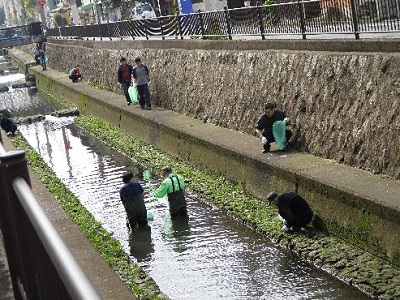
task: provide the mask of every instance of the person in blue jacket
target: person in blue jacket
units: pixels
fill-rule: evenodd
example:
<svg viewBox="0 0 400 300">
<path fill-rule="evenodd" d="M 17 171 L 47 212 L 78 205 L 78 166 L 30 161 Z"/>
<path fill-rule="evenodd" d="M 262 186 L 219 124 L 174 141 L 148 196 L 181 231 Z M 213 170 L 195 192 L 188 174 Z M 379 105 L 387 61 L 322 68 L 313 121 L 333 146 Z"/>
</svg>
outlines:
<svg viewBox="0 0 400 300">
<path fill-rule="evenodd" d="M 139 182 L 133 181 L 133 176 L 132 172 L 127 172 L 122 177 L 124 184 L 120 190 L 120 198 L 124 206 L 128 218 L 129 224 L 132 229 L 136 227 L 136 225 L 143 226 L 148 225 L 147 216 L 147 210 L 144 201 L 144 191 L 142 187 Z"/>
<path fill-rule="evenodd" d="M 1 128 L 6 132 L 7 136 L 14 135 L 17 129 L 17 127 L 14 121 L 11 119 L 3 115 L 0 115 L 0 120 Z"/>
<path fill-rule="evenodd" d="M 149 81 L 150 83 L 149 72 L 148 67 L 142 63 L 141 58 L 137 57 L 135 60 L 136 65 L 132 70 L 133 83 L 137 88 L 138 93 L 139 97 L 139 103 L 142 109 L 144 109 L 151 110 L 151 106 L 150 95 L 148 87 Z"/>
</svg>

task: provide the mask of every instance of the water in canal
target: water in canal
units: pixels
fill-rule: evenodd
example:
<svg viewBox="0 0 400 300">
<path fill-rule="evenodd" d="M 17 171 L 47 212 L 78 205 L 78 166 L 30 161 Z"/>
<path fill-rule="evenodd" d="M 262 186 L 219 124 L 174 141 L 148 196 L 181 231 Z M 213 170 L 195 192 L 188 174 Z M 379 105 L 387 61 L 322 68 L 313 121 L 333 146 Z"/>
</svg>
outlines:
<svg viewBox="0 0 400 300">
<path fill-rule="evenodd" d="M 171 222 L 165 203 L 152 197 L 152 193 L 160 182 L 161 178 L 143 179 L 143 168 L 124 156 L 109 148 L 104 144 L 86 135 L 74 125 L 73 117 L 59 118 L 48 116 L 44 121 L 27 125 L 20 125 L 19 129 L 23 135 L 81 202 L 109 232 L 113 232 L 133 261 L 140 265 L 156 282 L 164 293 L 172 299 L 303 299 L 369 299 L 365 294 L 304 262 L 289 252 L 274 245 L 265 237 L 254 232 L 226 216 L 220 211 L 204 204 L 194 195 L 188 195 L 189 218 Z M 130 234 L 126 226 L 125 213 L 119 199 L 119 190 L 122 185 L 121 175 L 128 170 L 133 171 L 136 178 L 145 187 L 147 208 L 154 216 L 147 229 Z M 26 116 L 27 112 L 47 114 L 52 110 L 46 102 L 38 97 L 29 95 L 24 89 L 10 91 L 0 95 L 1 104 L 0 109 L 7 108 L 16 116 Z"/>
</svg>

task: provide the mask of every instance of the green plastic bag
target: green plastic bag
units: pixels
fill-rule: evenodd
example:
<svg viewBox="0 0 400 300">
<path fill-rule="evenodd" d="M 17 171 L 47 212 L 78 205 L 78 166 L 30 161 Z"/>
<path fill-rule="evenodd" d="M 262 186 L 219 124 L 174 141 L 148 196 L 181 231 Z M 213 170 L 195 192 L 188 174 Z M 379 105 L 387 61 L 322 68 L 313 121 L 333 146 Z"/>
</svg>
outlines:
<svg viewBox="0 0 400 300">
<path fill-rule="evenodd" d="M 287 145 L 286 128 L 286 121 L 278 121 L 274 122 L 272 130 L 274 138 L 279 149 L 281 150 L 285 149 Z"/>
<path fill-rule="evenodd" d="M 144 171 L 143 169 L 143 180 L 145 181 L 149 181 L 151 178 L 151 172 L 149 170 L 145 169 Z"/>
<path fill-rule="evenodd" d="M 147 210 L 147 219 L 150 221 L 154 220 L 154 215 L 151 211 Z"/>
<path fill-rule="evenodd" d="M 131 100 L 132 104 L 137 104 L 138 100 L 138 95 L 137 88 L 135 87 L 130 86 L 128 89 L 128 93 Z"/>
</svg>

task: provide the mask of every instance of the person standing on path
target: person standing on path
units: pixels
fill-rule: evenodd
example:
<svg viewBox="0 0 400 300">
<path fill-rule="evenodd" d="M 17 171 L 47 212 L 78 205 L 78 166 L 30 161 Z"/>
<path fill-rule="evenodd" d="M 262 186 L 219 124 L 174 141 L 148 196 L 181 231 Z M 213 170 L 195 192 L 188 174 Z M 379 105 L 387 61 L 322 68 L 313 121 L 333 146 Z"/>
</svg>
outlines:
<svg viewBox="0 0 400 300">
<path fill-rule="evenodd" d="M 162 172 L 165 179 L 160 186 L 155 192 L 154 196 L 157 198 L 162 198 L 166 195 L 168 196 L 169 208 L 170 213 L 171 217 L 175 217 L 179 215 L 186 216 L 187 214 L 187 204 L 184 193 L 185 187 L 185 180 L 180 176 L 173 173 L 171 167 L 167 166 L 163 168 Z"/>
<path fill-rule="evenodd" d="M 132 172 L 127 172 L 122 177 L 124 184 L 120 190 L 120 198 L 124 206 L 128 219 L 130 227 L 133 229 L 138 225 L 140 226 L 144 226 L 148 224 L 147 217 L 147 210 L 145 206 L 144 199 L 144 191 L 142 187 L 139 182 L 133 181 L 133 176 Z"/>
<path fill-rule="evenodd" d="M 47 39 L 45 39 L 42 43 L 41 48 L 42 52 L 41 61 L 42 69 L 44 72 L 47 68 L 46 55 Z"/>
<path fill-rule="evenodd" d="M 128 92 L 129 88 L 132 84 L 132 78 L 131 73 L 132 75 L 133 66 L 127 63 L 127 61 L 125 57 L 121 57 L 120 62 L 120 66 L 118 69 L 118 82 L 122 87 L 128 105 L 131 105 L 132 103 Z"/>
<path fill-rule="evenodd" d="M 150 95 L 149 93 L 148 84 L 150 81 L 149 75 L 149 71 L 146 65 L 142 64 L 141 60 L 138 56 L 135 60 L 135 62 L 136 66 L 133 68 L 132 73 L 133 81 L 134 85 L 136 85 L 139 97 L 139 103 L 142 109 L 152 110 L 151 109 Z"/>
</svg>

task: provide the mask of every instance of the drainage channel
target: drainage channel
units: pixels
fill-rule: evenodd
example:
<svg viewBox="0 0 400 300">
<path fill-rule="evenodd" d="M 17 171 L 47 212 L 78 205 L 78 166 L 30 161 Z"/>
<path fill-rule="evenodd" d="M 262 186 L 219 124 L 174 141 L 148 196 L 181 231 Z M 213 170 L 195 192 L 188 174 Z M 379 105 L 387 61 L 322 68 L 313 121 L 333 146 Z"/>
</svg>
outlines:
<svg viewBox="0 0 400 300">
<path fill-rule="evenodd" d="M 206 205 L 194 195 L 188 194 L 189 219 L 171 220 L 165 202 L 152 196 L 154 190 L 160 182 L 160 178 L 149 178 L 149 171 L 145 170 L 133 161 L 93 138 L 84 134 L 74 123 L 74 117 L 57 118 L 47 115 L 44 121 L 19 125 L 19 130 L 68 188 L 79 198 L 81 202 L 92 214 L 123 246 L 124 250 L 134 262 L 141 266 L 145 272 L 155 280 L 162 292 L 172 299 L 358 299 L 371 299 L 365 294 L 301 260 L 285 249 L 279 248 L 261 234 L 256 233 L 226 216 L 220 211 Z M 154 217 L 147 228 L 130 233 L 126 226 L 126 216 L 119 199 L 119 190 L 122 185 L 121 175 L 128 170 L 132 171 L 136 178 L 145 188 L 145 197 L 147 209 L 153 213 Z M 12 105 L 0 107 L 9 109 L 15 117 L 26 117 L 26 113 L 31 110 L 30 105 L 34 102 L 34 111 L 42 110 L 41 114 L 47 114 L 52 110 L 46 101 L 22 91 L 17 96 L 10 91 L 0 96 L 11 98 Z"/>
</svg>

